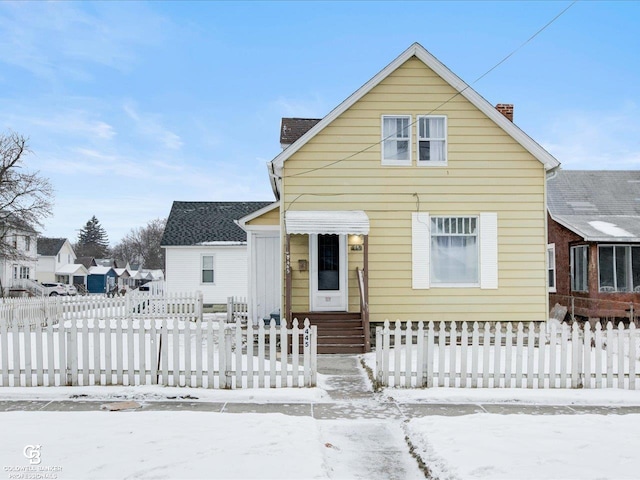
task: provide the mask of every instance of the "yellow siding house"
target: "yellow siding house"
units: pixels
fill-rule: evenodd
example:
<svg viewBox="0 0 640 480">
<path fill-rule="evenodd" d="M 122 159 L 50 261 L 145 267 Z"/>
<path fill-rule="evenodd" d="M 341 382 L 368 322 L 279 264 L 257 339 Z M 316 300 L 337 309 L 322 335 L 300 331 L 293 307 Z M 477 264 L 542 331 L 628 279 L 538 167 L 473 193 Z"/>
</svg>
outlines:
<svg viewBox="0 0 640 480">
<path fill-rule="evenodd" d="M 281 309 L 285 321 L 309 317 L 328 338 L 320 342 L 319 351 L 355 351 L 368 349 L 368 322 L 377 323 L 386 319 L 449 321 L 542 321 L 548 318 L 545 177 L 560 164 L 557 160 L 416 42 L 403 53 L 267 164 L 277 202 L 262 218 L 254 216 L 241 222 L 247 228 L 279 230 Z M 360 343 L 344 336 L 349 324 L 360 331 Z"/>
</svg>

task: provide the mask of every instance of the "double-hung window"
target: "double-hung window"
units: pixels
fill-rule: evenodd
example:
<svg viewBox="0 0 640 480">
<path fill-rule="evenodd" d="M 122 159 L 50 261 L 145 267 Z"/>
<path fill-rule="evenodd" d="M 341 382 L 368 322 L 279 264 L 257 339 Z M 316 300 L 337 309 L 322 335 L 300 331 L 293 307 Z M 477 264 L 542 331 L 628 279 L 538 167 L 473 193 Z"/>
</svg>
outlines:
<svg viewBox="0 0 640 480">
<path fill-rule="evenodd" d="M 407 115 L 385 116 L 382 116 L 382 163 L 386 165 L 411 165 L 411 116 Z"/>
<path fill-rule="evenodd" d="M 209 283 L 214 284 L 214 255 L 204 255 L 200 258 L 202 258 L 202 283 Z"/>
<path fill-rule="evenodd" d="M 547 257 L 548 279 L 548 286 L 549 292 L 556 292 L 556 273 L 555 250 L 555 244 L 549 244 L 547 248 Z"/>
<path fill-rule="evenodd" d="M 579 292 L 588 292 L 588 245 L 581 245 L 579 246 L 571 247 L 570 252 L 571 285 L 571 290 Z"/>
<path fill-rule="evenodd" d="M 418 141 L 418 165 L 439 165 L 446 164 L 447 158 L 447 146 L 446 133 L 447 129 L 445 116 L 418 116 Z"/>
<path fill-rule="evenodd" d="M 599 290 L 602 292 L 640 292 L 640 247 L 625 245 L 599 245 L 598 250 L 599 284 Z"/>
<path fill-rule="evenodd" d="M 433 285 L 462 285 L 477 286 L 479 282 L 479 260 L 478 221 L 477 217 L 431 217 L 431 248 L 430 277 Z"/>
<path fill-rule="evenodd" d="M 26 251 L 30 251 L 31 249 L 31 237 L 27 236 L 25 236 L 25 249 Z"/>
</svg>

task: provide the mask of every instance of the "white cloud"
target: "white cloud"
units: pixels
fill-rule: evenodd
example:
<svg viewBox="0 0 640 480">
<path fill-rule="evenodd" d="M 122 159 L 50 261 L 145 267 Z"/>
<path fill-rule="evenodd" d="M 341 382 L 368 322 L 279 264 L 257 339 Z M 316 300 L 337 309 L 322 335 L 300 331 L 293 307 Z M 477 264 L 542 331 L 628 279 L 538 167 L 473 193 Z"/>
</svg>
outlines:
<svg viewBox="0 0 640 480">
<path fill-rule="evenodd" d="M 63 2 L 0 2 L 0 29 L 3 33 L 0 39 L 0 61 L 18 66 L 38 76 L 53 80 L 61 77 L 88 81 L 92 76 L 83 64 L 101 65 L 126 72 L 136 60 L 136 48 L 142 46 L 156 44 L 167 27 L 166 20 L 158 16 L 142 4 L 128 3 L 124 12 L 120 6 L 106 3 L 92 5 Z"/>
<path fill-rule="evenodd" d="M 609 170 L 614 169 L 640 169 L 640 109 L 634 104 L 630 103 L 611 111 L 585 111 L 556 112 L 553 119 L 540 135 L 542 145 L 562 163 L 564 169 L 580 169 L 584 170 L 597 169 Z"/>
<path fill-rule="evenodd" d="M 114 127 L 104 121 L 92 119 L 90 113 L 76 110 L 67 112 L 55 114 L 45 118 L 31 118 L 26 120 L 36 126 L 44 127 L 50 132 L 71 134 L 77 137 L 81 135 L 90 137 L 90 139 L 98 139 L 109 140 L 113 138 L 116 134 Z"/>
<path fill-rule="evenodd" d="M 128 102 L 123 105 L 123 109 L 130 119 L 134 121 L 137 129 L 141 134 L 159 143 L 172 150 L 178 150 L 184 145 L 181 137 L 163 126 L 159 115 L 145 114 L 138 112 L 132 102 Z"/>
</svg>

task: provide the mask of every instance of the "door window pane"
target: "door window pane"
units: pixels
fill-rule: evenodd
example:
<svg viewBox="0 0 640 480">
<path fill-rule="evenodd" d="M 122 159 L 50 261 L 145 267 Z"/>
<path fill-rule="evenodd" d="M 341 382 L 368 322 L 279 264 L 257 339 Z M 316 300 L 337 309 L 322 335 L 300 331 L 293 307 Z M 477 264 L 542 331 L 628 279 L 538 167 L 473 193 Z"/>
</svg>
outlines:
<svg viewBox="0 0 640 480">
<path fill-rule="evenodd" d="M 339 235 L 318 235 L 318 290 L 322 291 L 335 290 L 340 290 L 339 268 L 340 262 Z"/>
</svg>

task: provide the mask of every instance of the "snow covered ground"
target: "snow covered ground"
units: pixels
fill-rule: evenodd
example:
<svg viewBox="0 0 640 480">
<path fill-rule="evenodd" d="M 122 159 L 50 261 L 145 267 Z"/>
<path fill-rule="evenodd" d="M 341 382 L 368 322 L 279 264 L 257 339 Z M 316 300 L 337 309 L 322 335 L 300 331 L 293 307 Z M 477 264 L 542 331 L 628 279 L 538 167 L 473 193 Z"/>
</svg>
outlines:
<svg viewBox="0 0 640 480">
<path fill-rule="evenodd" d="M 386 389 L 380 396 L 356 394 L 349 400 L 332 400 L 335 383 L 330 376 L 318 375 L 318 388 L 221 390 L 151 386 L 125 387 L 62 387 L 0 388 L 0 405 L 5 409 L 12 401 L 80 399 L 101 402 L 136 400 L 144 405 L 172 398 L 186 398 L 190 402 L 210 402 L 272 404 L 306 404 L 309 408 L 292 408 L 290 413 L 220 413 L 216 411 L 153 411 L 144 408 L 134 411 L 0 411 L 0 478 L 110 479 L 115 478 L 226 479 L 424 479 L 424 473 L 410 453 L 406 437 L 435 479 L 600 479 L 611 480 L 640 478 L 640 393 L 615 389 L 588 390 L 466 389 Z M 506 414 L 484 413 L 482 405 L 494 403 L 511 406 L 504 411 L 518 411 L 520 407 L 546 405 L 570 406 L 583 413 L 543 415 L 534 407 L 531 414 Z M 326 420 L 313 413 L 331 402 L 353 404 L 352 415 Z M 39 445 L 40 464 L 30 465 L 24 447 Z M 437 415 L 421 415 L 411 406 L 438 404 Z M 577 406 L 614 406 L 606 416 L 583 410 Z M 474 404 L 464 416 L 454 404 Z M 639 413 L 616 414 L 634 406 Z M 376 414 L 365 418 L 362 412 L 376 408 Z"/>
</svg>

